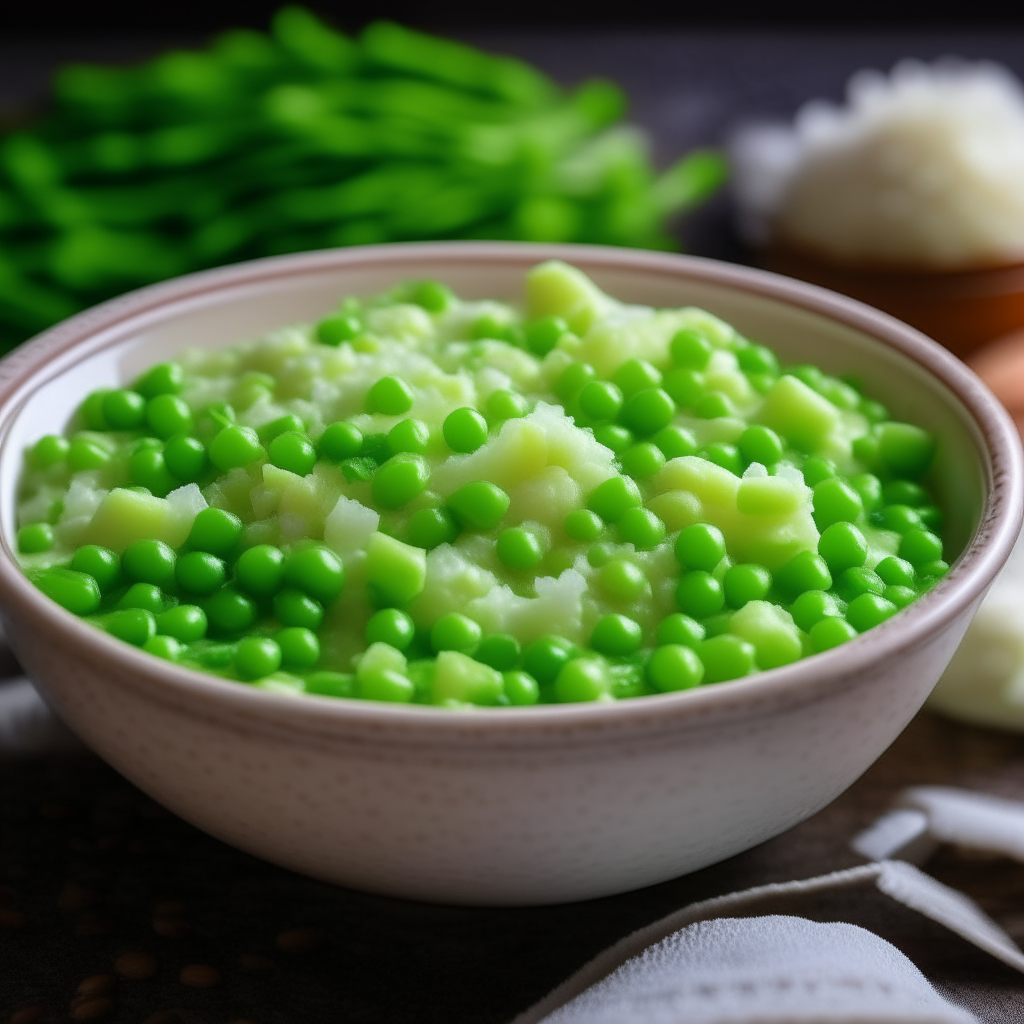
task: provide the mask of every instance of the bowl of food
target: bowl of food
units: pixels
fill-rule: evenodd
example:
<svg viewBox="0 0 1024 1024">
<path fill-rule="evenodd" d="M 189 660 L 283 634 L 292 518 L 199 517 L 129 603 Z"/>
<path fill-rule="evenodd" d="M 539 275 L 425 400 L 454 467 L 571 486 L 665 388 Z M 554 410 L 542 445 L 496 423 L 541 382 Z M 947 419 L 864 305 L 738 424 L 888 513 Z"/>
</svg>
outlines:
<svg viewBox="0 0 1024 1024">
<path fill-rule="evenodd" d="M 1018 79 L 998 64 L 947 59 L 930 65 L 906 59 L 888 75 L 864 69 L 849 80 L 845 105 L 814 101 L 804 105 L 791 125 L 752 125 L 737 132 L 733 149 L 736 192 L 742 228 L 766 267 L 851 295 L 912 324 L 962 357 L 1024 324 L 1024 92 Z"/>
<path fill-rule="evenodd" d="M 1021 526 L 1021 454 L 1011 420 L 981 383 L 955 358 L 905 325 L 854 301 L 761 271 L 675 255 L 594 247 L 462 242 L 370 247 L 281 257 L 193 275 L 117 299 L 55 327 L 0 363 L 0 598 L 7 635 L 39 689 L 87 744 L 153 797 L 213 835 L 287 867 L 341 884 L 413 899 L 490 904 L 558 903 L 638 888 L 717 861 L 781 832 L 834 799 L 881 753 L 925 701 Z"/>
</svg>

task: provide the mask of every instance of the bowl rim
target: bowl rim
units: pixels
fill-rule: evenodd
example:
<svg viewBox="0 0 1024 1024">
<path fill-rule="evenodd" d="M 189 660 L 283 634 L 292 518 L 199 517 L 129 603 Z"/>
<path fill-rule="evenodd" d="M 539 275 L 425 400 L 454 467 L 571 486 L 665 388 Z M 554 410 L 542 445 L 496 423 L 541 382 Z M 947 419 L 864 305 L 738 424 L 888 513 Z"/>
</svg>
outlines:
<svg viewBox="0 0 1024 1024">
<path fill-rule="evenodd" d="M 561 259 L 590 271 L 624 269 L 729 288 L 793 306 L 870 335 L 919 365 L 952 392 L 972 419 L 989 461 L 983 468 L 990 492 L 973 537 L 947 576 L 936 587 L 893 618 L 839 648 L 729 683 L 614 702 L 469 709 L 461 713 L 444 708 L 311 696 L 301 698 L 264 691 L 166 662 L 118 641 L 49 601 L 25 577 L 6 541 L 0 542 L 0 610 L 14 625 L 14 647 L 18 647 L 18 621 L 26 621 L 69 656 L 107 667 L 117 684 L 145 689 L 149 698 L 221 723 L 294 737 L 297 731 L 312 740 L 409 744 L 469 748 L 534 745 L 556 734 L 564 741 L 586 743 L 699 728 L 713 720 L 750 719 L 819 699 L 860 679 L 871 664 L 920 647 L 983 595 L 1008 556 L 1020 530 L 1024 500 L 1024 462 L 1018 435 L 1008 414 L 975 374 L 949 352 L 903 322 L 855 300 L 775 273 L 700 257 L 590 245 L 457 241 L 389 244 L 318 251 L 260 259 L 195 273 L 137 290 L 81 312 L 34 337 L 0 361 L 0 447 L 27 396 L 47 380 L 46 366 L 104 331 L 113 346 L 137 325 L 240 286 L 326 273 L 356 265 L 386 267 L 388 263 L 511 264 L 520 269 L 546 259 Z"/>
</svg>

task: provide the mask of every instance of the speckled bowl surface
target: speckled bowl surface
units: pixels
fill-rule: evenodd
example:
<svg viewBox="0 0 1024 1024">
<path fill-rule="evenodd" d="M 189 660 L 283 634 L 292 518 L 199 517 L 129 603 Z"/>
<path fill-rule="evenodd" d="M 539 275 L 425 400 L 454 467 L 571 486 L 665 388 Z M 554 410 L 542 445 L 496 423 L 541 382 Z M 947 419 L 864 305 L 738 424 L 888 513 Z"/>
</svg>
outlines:
<svg viewBox="0 0 1024 1024">
<path fill-rule="evenodd" d="M 368 247 L 273 258 L 186 277 L 125 296 L 61 323 L 0 362 L 0 604 L 8 637 L 38 687 L 83 740 L 141 788 L 188 820 L 231 843 L 300 872 L 350 886 L 416 899 L 483 904 L 524 904 L 580 900 L 648 885 L 712 863 L 761 842 L 816 812 L 855 780 L 896 737 L 930 692 L 1016 538 L 1021 522 L 1021 450 L 1011 421 L 973 374 L 947 352 L 897 320 L 835 294 L 764 272 L 682 256 L 607 248 L 457 242 Z M 23 449 L 40 435 L 61 429 L 88 390 L 122 382 L 187 345 L 223 346 L 326 313 L 343 293 L 370 294 L 405 278 L 440 278 L 465 297 L 517 298 L 525 269 L 551 256 L 573 262 L 620 299 L 663 306 L 701 304 L 790 359 L 859 374 L 894 414 L 935 431 L 940 452 L 933 481 L 947 514 L 946 539 L 960 554 L 946 580 L 895 618 L 833 651 L 743 680 L 612 704 L 483 709 L 468 712 L 272 694 L 177 667 L 129 647 L 64 612 L 29 585 L 12 556 L 15 497 Z"/>
</svg>

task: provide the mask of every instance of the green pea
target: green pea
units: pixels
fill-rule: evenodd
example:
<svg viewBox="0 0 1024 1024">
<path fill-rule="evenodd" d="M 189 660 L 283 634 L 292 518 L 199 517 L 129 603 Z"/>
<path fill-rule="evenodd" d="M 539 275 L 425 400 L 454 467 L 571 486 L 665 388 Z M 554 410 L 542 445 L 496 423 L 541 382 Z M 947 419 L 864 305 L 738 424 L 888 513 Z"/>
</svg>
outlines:
<svg viewBox="0 0 1024 1024">
<path fill-rule="evenodd" d="M 875 512 L 871 519 L 873 523 L 887 529 L 893 530 L 902 534 L 921 526 L 921 520 L 917 510 L 905 505 L 889 505 Z"/>
<path fill-rule="evenodd" d="M 680 613 L 672 613 L 664 618 L 657 628 L 656 641 L 659 646 L 670 644 L 680 644 L 693 647 L 703 639 L 706 633 L 704 626 L 690 616 Z"/>
<path fill-rule="evenodd" d="M 84 427 L 89 430 L 98 431 L 111 429 L 103 413 L 103 403 L 106 395 L 110 393 L 110 389 L 99 389 L 86 397 L 79 409 L 79 414 Z"/>
<path fill-rule="evenodd" d="M 324 608 L 318 601 L 297 589 L 285 588 L 276 593 L 273 600 L 274 615 L 284 626 L 301 626 L 315 631 L 322 624 L 324 616 Z"/>
<path fill-rule="evenodd" d="M 740 453 L 748 464 L 756 462 L 769 467 L 783 458 L 784 452 L 784 445 L 782 440 L 776 432 L 765 426 L 756 424 L 746 428 L 740 436 L 737 443 Z"/>
<path fill-rule="evenodd" d="M 138 608 L 131 608 L 111 612 L 104 619 L 102 623 L 107 632 L 125 642 L 137 647 L 141 647 L 156 634 L 156 623 L 153 615 L 150 611 Z"/>
<path fill-rule="evenodd" d="M 364 435 L 362 447 L 360 451 L 361 457 L 370 459 L 378 465 L 382 464 L 391 457 L 391 451 L 387 433 L 372 433 Z"/>
<path fill-rule="evenodd" d="M 676 600 L 681 610 L 694 618 L 705 618 L 720 611 L 725 603 L 725 599 L 722 584 L 708 572 L 701 570 L 693 570 L 683 574 L 676 589 Z"/>
<path fill-rule="evenodd" d="M 817 654 L 838 646 L 857 636 L 857 630 L 844 619 L 840 617 L 829 616 L 821 619 L 810 628 L 809 635 L 812 648 Z"/>
<path fill-rule="evenodd" d="M 415 686 L 409 678 L 394 670 L 378 670 L 357 677 L 359 696 L 364 699 L 395 703 L 405 703 L 411 701 L 415 694 Z"/>
<path fill-rule="evenodd" d="M 435 623 L 430 632 L 430 643 L 435 652 L 450 650 L 470 655 L 475 652 L 482 639 L 482 630 L 476 622 L 459 613 L 453 612 L 441 616 Z"/>
<path fill-rule="evenodd" d="M 176 662 L 181 659 L 185 652 L 185 646 L 174 637 L 159 634 L 149 638 L 142 646 L 143 651 L 172 662 Z"/>
<path fill-rule="evenodd" d="M 162 541 L 156 540 L 140 540 L 128 546 L 122 556 L 122 567 L 127 579 L 152 584 L 165 588 L 174 583 L 176 556 L 174 550 Z"/>
<path fill-rule="evenodd" d="M 563 371 L 558 380 L 555 387 L 555 392 L 564 404 L 568 404 L 575 400 L 586 385 L 597 377 L 596 371 L 588 364 L 580 362 L 574 362 Z"/>
<path fill-rule="evenodd" d="M 290 431 L 294 431 L 305 434 L 305 423 L 300 417 L 292 413 L 288 413 L 257 428 L 257 436 L 262 445 L 268 445 L 280 435 Z"/>
<path fill-rule="evenodd" d="M 648 478 L 654 475 L 664 466 L 666 458 L 661 449 L 651 442 L 641 442 L 630 447 L 620 455 L 620 461 L 623 469 L 629 476 L 639 480 Z"/>
<path fill-rule="evenodd" d="M 256 432 L 251 428 L 234 424 L 222 428 L 214 437 L 209 447 L 208 453 L 210 461 L 219 469 L 225 472 L 231 469 L 246 466 L 264 455 L 264 450 L 260 444 Z"/>
<path fill-rule="evenodd" d="M 515 336 L 514 325 L 492 314 L 484 314 L 476 319 L 472 324 L 470 332 L 473 340 L 492 339 L 512 342 Z"/>
<path fill-rule="evenodd" d="M 828 478 L 814 486 L 813 499 L 814 520 L 820 532 L 835 523 L 842 522 L 854 523 L 864 511 L 862 499 L 855 489 L 837 478 Z"/>
<path fill-rule="evenodd" d="M 874 571 L 885 584 L 909 587 L 913 587 L 915 580 L 915 573 L 914 566 L 907 560 L 893 556 L 888 556 L 877 563 Z"/>
<path fill-rule="evenodd" d="M 545 552 L 540 539 L 531 531 L 522 527 L 504 529 L 498 536 L 496 548 L 499 559 L 509 568 L 526 571 L 536 568 L 543 559 Z"/>
<path fill-rule="evenodd" d="M 772 576 L 768 569 L 763 566 L 752 563 L 744 563 L 730 567 L 723 576 L 722 585 L 725 601 L 730 608 L 739 609 L 751 601 L 766 599 L 772 587 Z"/>
<path fill-rule="evenodd" d="M 248 597 L 229 587 L 225 587 L 208 597 L 203 606 L 208 622 L 209 628 L 221 633 L 236 633 L 250 628 L 255 621 L 257 611 L 255 605 Z"/>
<path fill-rule="evenodd" d="M 320 656 L 320 643 L 315 633 L 305 627 L 287 627 L 277 632 L 274 638 L 281 652 L 282 663 L 285 668 L 295 670 L 308 670 L 316 664 Z"/>
<path fill-rule="evenodd" d="M 411 301 L 431 313 L 442 313 L 458 300 L 452 289 L 442 283 L 430 279 L 416 284 L 412 291 Z"/>
<path fill-rule="evenodd" d="M 619 558 L 611 560 L 601 567 L 597 578 L 600 589 L 614 600 L 626 603 L 633 603 L 648 593 L 649 583 L 642 569 L 627 559 Z"/>
<path fill-rule="evenodd" d="M 415 634 L 415 628 L 412 618 L 406 613 L 396 608 L 386 608 L 375 613 L 366 625 L 365 638 L 367 646 L 380 642 L 385 643 L 401 651 L 406 650 L 413 641 Z"/>
<path fill-rule="evenodd" d="M 183 643 L 192 643 L 203 638 L 207 629 L 207 620 L 205 612 L 199 606 L 188 604 L 181 604 L 156 614 L 156 629 L 158 634 L 170 636 Z"/>
<path fill-rule="evenodd" d="M 613 375 L 613 381 L 627 399 L 640 392 L 658 388 L 662 381 L 662 373 L 649 362 L 641 359 L 633 358 L 623 363 Z"/>
<path fill-rule="evenodd" d="M 404 453 L 423 454 L 427 451 L 430 441 L 430 432 L 427 424 L 420 420 L 413 418 L 407 418 L 402 420 L 388 432 L 387 437 L 389 450 L 392 455 Z"/>
<path fill-rule="evenodd" d="M 623 395 L 621 389 L 613 383 L 608 381 L 592 381 L 583 388 L 579 397 L 579 405 L 582 412 L 593 420 L 601 422 L 614 420 L 619 414 L 623 405 Z"/>
<path fill-rule="evenodd" d="M 130 430 L 139 427 L 145 418 L 146 401 L 144 397 L 137 392 L 124 389 L 117 389 L 109 392 L 104 396 L 102 406 L 103 417 L 111 429 L 120 430 Z"/>
<path fill-rule="evenodd" d="M 745 468 L 743 458 L 738 447 L 726 442 L 713 442 L 705 447 L 700 454 L 706 460 L 727 470 L 735 476 L 741 476 Z"/>
<path fill-rule="evenodd" d="M 360 429 L 353 424 L 345 421 L 339 421 L 329 425 L 324 431 L 319 440 L 318 444 L 320 452 L 324 457 L 336 462 L 341 462 L 358 454 L 363 446 L 364 438 Z"/>
<path fill-rule="evenodd" d="M 735 416 L 735 409 L 730 399 L 724 393 L 712 391 L 700 398 L 693 406 L 693 412 L 698 418 L 707 419 L 713 419 Z"/>
<path fill-rule="evenodd" d="M 444 543 L 451 543 L 458 537 L 459 529 L 454 519 L 447 509 L 442 507 L 420 509 L 411 516 L 407 525 L 407 539 L 410 544 L 430 550 Z"/>
<path fill-rule="evenodd" d="M 597 700 L 609 696 L 611 679 L 604 665 L 596 659 L 586 658 L 576 658 L 562 668 L 555 682 L 555 694 L 558 702 L 585 702 Z"/>
<path fill-rule="evenodd" d="M 30 461 L 36 469 L 45 470 L 64 461 L 67 457 L 70 446 L 68 440 L 56 435 L 46 435 L 38 440 L 30 450 Z"/>
<path fill-rule="evenodd" d="M 193 419 L 191 410 L 187 403 L 176 395 L 162 394 L 149 399 L 145 407 L 145 417 L 147 425 L 156 436 L 162 439 L 167 439 L 177 434 L 188 434 L 192 428 Z"/>
<path fill-rule="evenodd" d="M 430 471 L 427 463 L 421 456 L 410 453 L 402 453 L 392 457 L 379 468 L 372 478 L 372 495 L 375 502 L 382 507 L 389 509 L 396 509 L 402 507 L 425 490 L 430 479 Z"/>
<path fill-rule="evenodd" d="M 52 600 L 74 614 L 81 616 L 93 614 L 99 607 L 101 598 L 100 588 L 92 577 L 84 573 L 58 567 L 52 567 L 35 574 L 31 578 L 36 587 Z"/>
<path fill-rule="evenodd" d="M 783 592 L 793 597 L 810 590 L 819 590 L 826 591 L 832 587 L 832 576 L 825 560 L 819 555 L 809 551 L 802 551 L 791 558 L 775 575 L 775 582 Z"/>
<path fill-rule="evenodd" d="M 704 666 L 705 672 L 703 682 L 708 683 L 717 683 L 743 677 L 753 672 L 756 666 L 756 652 L 754 646 L 739 637 L 728 634 L 721 634 L 704 640 L 698 645 L 696 652 Z"/>
<path fill-rule="evenodd" d="M 118 609 L 137 608 L 151 612 L 155 615 L 163 611 L 165 607 L 165 597 L 160 587 L 153 584 L 140 582 L 130 586 L 117 602 Z"/>
<path fill-rule="evenodd" d="M 905 607 L 918 597 L 917 591 L 910 587 L 897 585 L 889 585 L 885 587 L 882 595 L 885 599 L 895 605 L 896 609 L 901 609 Z"/>
<path fill-rule="evenodd" d="M 655 433 L 670 424 L 676 413 L 676 403 L 667 392 L 659 388 L 650 388 L 638 392 L 628 399 L 623 407 L 620 417 L 622 423 L 638 435 L 647 436 Z"/>
<path fill-rule="evenodd" d="M 942 558 L 943 546 L 941 539 L 935 534 L 922 528 L 914 528 L 905 533 L 899 545 L 898 556 L 916 566 Z"/>
<path fill-rule="evenodd" d="M 284 579 L 287 584 L 302 591 L 325 605 L 331 604 L 342 591 L 345 581 L 345 572 L 340 558 L 331 550 L 319 544 L 306 544 L 291 552 L 286 559 L 284 569 Z"/>
<path fill-rule="evenodd" d="M 858 409 L 871 424 L 879 424 L 889 419 L 889 413 L 887 408 L 879 402 L 864 398 L 859 402 Z"/>
<path fill-rule="evenodd" d="M 316 447 L 306 435 L 297 431 L 286 431 L 273 439 L 269 444 L 267 451 L 270 462 L 277 467 L 302 476 L 308 475 L 315 466 L 317 459 Z"/>
<path fill-rule="evenodd" d="M 305 679 L 306 692 L 312 694 L 333 697 L 352 697 L 355 693 L 355 676 L 348 673 L 343 673 L 326 670 L 322 670 L 310 674 Z"/>
<path fill-rule="evenodd" d="M 692 647 L 679 644 L 667 644 L 658 647 L 652 654 L 646 665 L 646 675 L 652 686 L 660 692 L 673 692 L 692 688 L 700 685 L 705 673 L 704 664 Z"/>
<path fill-rule="evenodd" d="M 238 643 L 233 660 L 234 668 L 241 679 L 250 680 L 264 677 L 276 671 L 280 667 L 282 660 L 282 652 L 275 640 L 265 637 L 246 637 Z"/>
<path fill-rule="evenodd" d="M 506 671 L 503 675 L 503 692 L 512 706 L 529 706 L 537 703 L 539 699 L 539 687 L 536 679 L 524 671 Z"/>
<path fill-rule="evenodd" d="M 448 506 L 463 526 L 479 530 L 490 530 L 497 526 L 509 508 L 510 500 L 508 494 L 495 484 L 485 480 L 477 480 L 464 485 L 448 498 Z"/>
<path fill-rule="evenodd" d="M 741 370 L 747 374 L 765 374 L 773 376 L 779 376 L 780 368 L 777 358 L 772 350 L 764 346 L 758 345 L 749 345 L 739 350 L 736 354 L 737 361 Z"/>
<path fill-rule="evenodd" d="M 825 529 L 819 538 L 818 553 L 825 561 L 833 576 L 847 568 L 858 567 L 864 564 L 868 551 L 867 543 L 862 533 L 853 524 L 846 522 L 838 522 Z"/>
<path fill-rule="evenodd" d="M 400 377 L 391 375 L 383 377 L 376 381 L 369 391 L 367 397 L 367 403 L 368 411 L 382 413 L 388 415 L 402 415 L 408 412 L 413 407 L 414 393 L 410 385 Z"/>
<path fill-rule="evenodd" d="M 631 543 L 637 551 L 651 550 L 656 547 L 664 540 L 666 533 L 665 525 L 660 518 L 648 509 L 640 507 L 634 507 L 625 510 L 616 522 L 616 531 L 622 543 Z"/>
<path fill-rule="evenodd" d="M 208 595 L 223 585 L 226 579 L 226 568 L 223 561 L 215 556 L 203 551 L 192 551 L 179 556 L 175 566 L 175 579 L 182 590 L 191 594 Z"/>
<path fill-rule="evenodd" d="M 883 622 L 898 610 L 895 604 L 876 593 L 868 592 L 860 595 L 850 602 L 846 612 L 846 621 L 859 632 L 863 632 Z"/>
<path fill-rule="evenodd" d="M 669 350 L 672 361 L 677 366 L 699 371 L 706 369 L 711 359 L 714 350 L 712 345 L 705 335 L 696 328 L 684 328 L 675 334 L 670 343 Z"/>
<path fill-rule="evenodd" d="M 805 460 L 802 470 L 805 482 L 809 486 L 814 488 L 820 483 L 837 475 L 837 468 L 834 462 L 826 457 L 812 456 Z"/>
<path fill-rule="evenodd" d="M 948 563 L 940 558 L 919 564 L 919 573 L 923 581 L 927 581 L 928 578 L 939 579 L 945 576 L 948 572 L 950 567 Z"/>
<path fill-rule="evenodd" d="M 259 597 L 266 597 L 276 593 L 283 586 L 285 557 L 281 550 L 271 545 L 257 545 L 242 552 L 235 565 L 235 578 L 239 586 L 249 594 Z"/>
<path fill-rule="evenodd" d="M 596 624 L 590 636 L 590 647 L 599 653 L 614 657 L 626 656 L 633 653 L 639 648 L 642 641 L 642 631 L 640 625 L 633 619 L 621 614 L 610 614 L 603 616 Z"/>
<path fill-rule="evenodd" d="M 560 317 L 549 316 L 533 321 L 525 327 L 525 337 L 527 349 L 536 356 L 542 357 L 555 348 L 561 338 L 570 331 L 565 320 Z"/>
<path fill-rule="evenodd" d="M 159 395 L 179 393 L 184 388 L 185 378 L 184 371 L 180 364 L 173 362 L 165 362 L 152 367 L 136 380 L 134 390 L 147 399 L 151 399 Z"/>
<path fill-rule="evenodd" d="M 608 523 L 614 524 L 627 509 L 641 505 L 642 499 L 639 489 L 633 480 L 627 477 L 615 476 L 604 481 L 592 491 L 588 499 L 588 507 Z"/>
<path fill-rule="evenodd" d="M 112 456 L 110 448 L 96 439 L 80 436 L 75 436 L 70 440 L 67 462 L 72 472 L 101 468 L 109 462 Z"/>
<path fill-rule="evenodd" d="M 634 437 L 631 431 L 618 424 L 603 424 L 594 428 L 594 436 L 598 442 L 617 454 L 623 454 L 634 442 Z"/>
<path fill-rule="evenodd" d="M 491 422 L 496 423 L 510 419 L 523 418 L 529 411 L 529 403 L 523 395 L 509 390 L 499 389 L 489 395 L 486 402 L 486 416 Z"/>
<path fill-rule="evenodd" d="M 576 509 L 567 515 L 564 522 L 564 530 L 569 538 L 581 542 L 588 542 L 596 539 L 605 531 L 604 522 L 598 514 L 588 509 Z"/>
<path fill-rule="evenodd" d="M 797 626 L 805 632 L 809 632 L 814 625 L 825 617 L 841 615 L 838 604 L 834 596 L 826 591 L 820 590 L 806 590 L 798 596 L 789 609 Z"/>
<path fill-rule="evenodd" d="M 858 494 L 866 512 L 871 513 L 881 506 L 883 500 L 882 485 L 878 477 L 870 473 L 861 473 L 850 477 L 847 482 Z"/>
<path fill-rule="evenodd" d="M 470 453 L 476 451 L 487 441 L 488 429 L 486 420 L 474 408 L 463 407 L 453 411 L 444 420 L 442 430 L 445 441 L 449 448 L 458 453 Z"/>
<path fill-rule="evenodd" d="M 319 321 L 316 327 L 316 337 L 321 344 L 336 347 L 357 337 L 362 331 L 362 323 L 358 317 L 344 314 L 334 314 Z"/>
<path fill-rule="evenodd" d="M 662 388 L 680 407 L 692 408 L 707 395 L 707 390 L 703 376 L 693 369 L 677 368 L 666 375 L 662 382 Z"/>
<path fill-rule="evenodd" d="M 485 636 L 473 656 L 478 661 L 502 672 L 507 672 L 513 669 L 519 664 L 522 652 L 519 641 L 512 635 L 500 633 L 496 633 Z"/>
<path fill-rule="evenodd" d="M 16 540 L 18 552 L 22 554 L 33 554 L 51 550 L 55 543 L 53 528 L 49 523 L 33 523 L 22 527 L 17 531 Z"/>
<path fill-rule="evenodd" d="M 167 467 L 164 452 L 158 448 L 150 447 L 140 447 L 129 456 L 128 465 L 129 478 L 133 483 L 144 487 L 157 497 L 163 497 L 180 485 Z"/>
<path fill-rule="evenodd" d="M 714 569 L 726 554 L 725 538 L 721 530 L 711 524 L 697 523 L 683 529 L 677 537 L 674 548 L 676 557 L 682 567 L 709 572 Z"/>
<path fill-rule="evenodd" d="M 698 447 L 696 439 L 691 432 L 680 426 L 671 424 L 656 433 L 651 440 L 661 451 L 667 460 L 692 455 L 696 453 Z"/>
<path fill-rule="evenodd" d="M 163 457 L 166 468 L 180 482 L 193 482 L 199 479 L 207 468 L 207 454 L 206 447 L 199 439 L 181 434 L 168 439 L 164 447 Z"/>
<path fill-rule="evenodd" d="M 893 480 L 883 486 L 882 493 L 885 503 L 889 505 L 904 505 L 916 508 L 929 504 L 931 499 L 926 489 L 918 483 L 907 480 Z"/>
<path fill-rule="evenodd" d="M 576 648 L 568 639 L 555 635 L 549 635 L 540 638 L 527 646 L 523 653 L 523 669 L 542 686 L 553 683 L 563 667 L 576 655 Z"/>
<path fill-rule="evenodd" d="M 105 592 L 120 581 L 120 560 L 116 553 L 107 548 L 96 545 L 84 545 L 76 550 L 70 565 L 71 569 L 91 576 L 97 583 L 101 591 Z"/>
</svg>

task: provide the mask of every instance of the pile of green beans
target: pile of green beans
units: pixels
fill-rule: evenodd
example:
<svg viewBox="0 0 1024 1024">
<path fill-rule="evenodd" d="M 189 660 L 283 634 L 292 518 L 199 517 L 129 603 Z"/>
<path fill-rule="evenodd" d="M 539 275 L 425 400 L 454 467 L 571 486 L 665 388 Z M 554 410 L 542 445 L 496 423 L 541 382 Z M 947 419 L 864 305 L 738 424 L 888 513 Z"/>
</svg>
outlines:
<svg viewBox="0 0 1024 1024">
<path fill-rule="evenodd" d="M 606 80 L 591 80 L 568 92 L 524 63 L 382 21 L 370 25 L 355 39 L 339 33 L 299 6 L 279 10 L 268 33 L 238 29 L 221 35 L 205 50 L 168 52 L 138 67 L 70 65 L 55 76 L 51 108 L 41 120 L 0 138 L 0 353 L 73 312 L 120 292 L 193 270 L 260 256 L 343 245 L 437 238 L 473 238 L 589 242 L 655 248 L 674 248 L 665 220 L 709 196 L 725 177 L 721 155 L 696 150 L 658 176 L 651 164 L 642 132 L 621 123 L 625 104 L 620 89 Z"/>
</svg>

